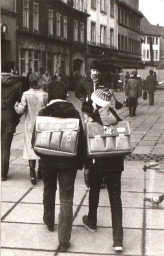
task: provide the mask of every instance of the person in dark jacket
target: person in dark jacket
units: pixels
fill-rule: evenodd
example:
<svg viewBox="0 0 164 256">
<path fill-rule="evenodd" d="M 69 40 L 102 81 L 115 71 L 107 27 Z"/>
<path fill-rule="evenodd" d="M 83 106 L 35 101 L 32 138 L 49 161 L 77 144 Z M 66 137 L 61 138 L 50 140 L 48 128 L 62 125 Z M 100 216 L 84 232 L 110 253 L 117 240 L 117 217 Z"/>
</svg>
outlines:
<svg viewBox="0 0 164 256">
<path fill-rule="evenodd" d="M 92 159 L 92 161 L 88 161 L 85 167 L 84 178 L 87 177 L 86 181 L 87 186 L 90 186 L 89 197 L 89 210 L 88 215 L 84 215 L 82 219 L 85 226 L 88 230 L 92 232 L 96 231 L 97 227 L 97 212 L 99 200 L 99 195 L 102 181 L 105 176 L 105 178 L 108 192 L 110 201 L 112 217 L 113 237 L 114 244 L 113 245 L 113 249 L 116 251 L 123 251 L 123 239 L 122 216 L 121 188 L 121 175 L 124 168 L 124 162 L 123 157 L 103 157 Z M 103 125 L 110 125 L 111 123 L 109 116 L 109 112 L 113 114 L 116 119 L 116 123 L 121 120 L 121 119 L 114 110 L 111 106 L 111 94 L 110 90 L 106 89 L 103 90 L 99 89 L 92 93 L 91 97 L 93 101 L 94 112 L 92 118 L 93 116 L 93 122 L 97 122 Z M 86 173 L 89 173 L 89 179 L 86 174 Z"/>
<path fill-rule="evenodd" d="M 6 181 L 8 175 L 9 169 L 10 149 L 13 137 L 13 135 L 20 120 L 20 115 L 17 114 L 14 108 L 15 103 L 18 101 L 20 102 L 22 94 L 22 83 L 19 77 L 16 77 L 10 73 L 2 73 L 1 76 L 1 101 L 2 99 L 1 107 L 2 111 L 1 120 L 1 154 L 2 162 L 1 175 L 2 181 Z"/>
<path fill-rule="evenodd" d="M 62 252 L 66 251 L 69 248 L 70 244 L 73 216 L 73 208 L 74 186 L 77 170 L 83 169 L 83 162 L 85 158 L 85 151 L 86 147 L 84 144 L 85 142 L 83 134 L 83 129 L 81 120 L 79 112 L 75 108 L 72 103 L 66 101 L 67 91 L 65 86 L 59 85 L 55 85 L 49 92 L 49 97 L 48 97 L 50 101 L 47 106 L 40 111 L 38 115 L 41 116 L 47 116 L 65 118 L 75 118 L 79 119 L 80 123 L 80 130 L 78 146 L 77 150 L 78 150 L 76 157 L 58 156 L 50 156 L 39 154 L 40 158 L 40 165 L 42 169 L 42 174 L 44 186 L 43 201 L 44 209 L 43 220 L 50 232 L 54 230 L 55 206 L 55 200 L 57 185 L 57 176 L 59 181 L 60 207 L 59 219 L 58 226 L 58 234 L 59 246 L 58 250 Z"/>
<path fill-rule="evenodd" d="M 92 105 L 91 94 L 97 89 L 104 87 L 100 81 L 100 80 L 101 63 L 95 60 L 91 62 L 90 67 L 90 75 L 85 77 L 81 79 L 77 88 L 75 92 L 75 96 L 80 99 L 82 100 L 82 111 L 89 114 L 90 110 L 91 108 L 92 110 Z"/>
<path fill-rule="evenodd" d="M 138 98 L 141 96 L 142 92 L 142 84 L 140 80 L 140 79 L 137 78 L 137 73 L 136 71 L 132 71 L 131 73 L 131 77 L 127 80 L 127 83 L 125 87 L 125 94 L 128 98 L 129 106 L 129 114 L 131 117 L 136 115 L 136 111 L 138 103 Z"/>
<path fill-rule="evenodd" d="M 155 78 L 154 73 L 152 69 L 151 71 L 150 69 L 149 74 L 146 79 L 145 83 L 146 87 L 147 92 L 148 90 L 149 98 L 149 105 L 154 105 L 154 93 L 156 89 L 156 87 L 158 84 L 156 77 Z"/>
</svg>

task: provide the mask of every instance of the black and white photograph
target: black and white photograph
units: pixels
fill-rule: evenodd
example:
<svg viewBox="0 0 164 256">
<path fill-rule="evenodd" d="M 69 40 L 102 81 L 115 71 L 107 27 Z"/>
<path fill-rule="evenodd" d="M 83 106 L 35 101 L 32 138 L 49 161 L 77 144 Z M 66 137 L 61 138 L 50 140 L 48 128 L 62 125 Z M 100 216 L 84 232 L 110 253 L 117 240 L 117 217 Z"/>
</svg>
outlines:
<svg viewBox="0 0 164 256">
<path fill-rule="evenodd" d="M 164 256 L 164 0 L 1 0 L 1 59 L 0 63 L 1 101 L 1 148 L 0 213 L 1 217 L 0 232 L 0 256 L 59 256 L 63 255 L 74 256 Z"/>
</svg>

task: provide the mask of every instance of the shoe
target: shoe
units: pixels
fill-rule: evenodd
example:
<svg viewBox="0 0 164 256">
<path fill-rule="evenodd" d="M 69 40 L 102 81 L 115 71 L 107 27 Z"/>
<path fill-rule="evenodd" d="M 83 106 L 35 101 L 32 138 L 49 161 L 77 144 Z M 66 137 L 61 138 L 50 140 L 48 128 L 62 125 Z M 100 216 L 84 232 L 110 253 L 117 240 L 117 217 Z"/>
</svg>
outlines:
<svg viewBox="0 0 164 256">
<path fill-rule="evenodd" d="M 96 225 L 91 225 L 93 224 L 89 223 L 88 216 L 84 215 L 82 219 L 85 227 L 91 232 L 95 232 L 96 230 Z"/>
<path fill-rule="evenodd" d="M 36 169 L 30 168 L 30 179 L 32 184 L 35 185 L 36 185 L 37 182 L 35 170 Z"/>
<path fill-rule="evenodd" d="M 1 181 L 6 181 L 7 180 L 7 176 L 2 176 L 1 179 Z"/>
<path fill-rule="evenodd" d="M 51 224 L 49 223 L 43 218 L 44 223 L 47 227 L 50 232 L 52 232 L 56 229 L 54 229 L 54 224 Z"/>
<path fill-rule="evenodd" d="M 43 221 L 44 223 L 47 227 L 50 232 L 53 232 L 55 230 L 54 225 L 55 224 L 50 224 L 43 216 Z"/>
<path fill-rule="evenodd" d="M 38 168 L 38 172 L 37 175 L 38 173 L 38 178 L 39 180 L 42 179 L 42 175 L 41 168 Z"/>
<path fill-rule="evenodd" d="M 58 250 L 60 252 L 66 252 L 70 246 L 70 242 L 60 242 Z"/>
<path fill-rule="evenodd" d="M 113 250 L 117 252 L 122 252 L 123 251 L 123 247 L 122 242 L 114 242 L 113 246 Z"/>
</svg>

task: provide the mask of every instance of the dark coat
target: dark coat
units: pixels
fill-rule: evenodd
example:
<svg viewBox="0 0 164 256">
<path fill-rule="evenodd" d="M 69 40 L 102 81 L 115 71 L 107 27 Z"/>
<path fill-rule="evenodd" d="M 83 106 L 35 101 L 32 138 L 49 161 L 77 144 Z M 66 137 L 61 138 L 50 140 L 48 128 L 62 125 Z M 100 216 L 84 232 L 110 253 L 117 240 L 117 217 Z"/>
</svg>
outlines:
<svg viewBox="0 0 164 256">
<path fill-rule="evenodd" d="M 37 153 L 37 155 L 41 157 L 40 163 L 42 168 L 55 168 L 63 170 L 64 169 L 71 169 L 73 170 L 82 169 L 83 167 L 84 160 L 86 159 L 86 143 L 85 138 L 83 134 L 83 128 L 79 112 L 75 109 L 72 103 L 65 101 L 59 100 L 61 101 L 55 101 L 51 104 L 44 108 L 39 112 L 38 116 L 48 116 L 66 118 L 76 118 L 80 120 L 80 130 L 78 148 L 77 150 L 78 152 L 76 157 L 51 156 L 43 155 Z M 34 134 L 33 132 L 32 145 L 34 145 Z"/>
<path fill-rule="evenodd" d="M 86 77 L 81 79 L 78 86 L 76 91 L 75 92 L 75 96 L 80 99 L 84 99 L 88 98 L 88 101 L 91 101 L 91 94 L 93 93 L 94 89 L 93 81 L 92 80 L 90 76 L 88 76 Z M 100 89 L 104 88 L 103 83 L 102 85 L 100 81 L 99 80 L 96 84 L 96 86 L 95 91 L 96 89 Z"/>
<path fill-rule="evenodd" d="M 154 92 L 156 89 L 156 87 L 158 84 L 157 80 L 154 75 L 151 75 L 147 76 L 145 83 L 146 84 L 146 88 L 149 93 Z"/>
<path fill-rule="evenodd" d="M 14 108 L 16 101 L 20 102 L 21 101 L 22 91 L 22 83 L 20 79 L 20 78 L 12 76 L 9 74 L 2 74 L 1 79 L 1 89 L 2 87 L 1 93 L 1 97 L 2 101 L 1 106 L 2 112 L 1 125 L 1 129 L 2 133 L 4 131 L 14 133 L 15 131 L 15 129 L 18 124 L 20 119 L 20 115 L 17 114 Z"/>
<path fill-rule="evenodd" d="M 141 95 L 142 85 L 141 81 L 139 79 L 132 77 L 129 79 L 128 79 L 125 89 L 125 95 L 130 98 L 133 97 L 137 98 Z"/>
</svg>

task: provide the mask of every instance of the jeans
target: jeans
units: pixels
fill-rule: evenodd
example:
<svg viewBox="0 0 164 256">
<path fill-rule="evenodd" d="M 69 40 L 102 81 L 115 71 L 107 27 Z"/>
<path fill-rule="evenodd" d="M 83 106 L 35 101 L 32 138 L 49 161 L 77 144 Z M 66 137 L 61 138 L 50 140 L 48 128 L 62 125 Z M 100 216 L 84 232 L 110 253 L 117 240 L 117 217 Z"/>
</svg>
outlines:
<svg viewBox="0 0 164 256">
<path fill-rule="evenodd" d="M 46 169 L 42 169 L 42 173 L 44 186 L 43 201 L 44 209 L 44 213 L 43 217 L 46 222 L 52 225 L 54 225 L 55 213 L 55 201 L 57 185 L 57 177 L 58 175 L 59 187 L 60 205 L 60 209 L 58 227 L 58 238 L 59 242 L 69 242 L 69 241 L 71 237 L 72 226 L 73 216 L 73 206 L 74 188 L 74 184 L 76 176 L 77 171 L 75 170 L 68 170 Z"/>
<path fill-rule="evenodd" d="M 149 95 L 149 105 L 154 105 L 154 92 L 150 92 L 148 93 Z"/>
<path fill-rule="evenodd" d="M 116 171 L 110 172 L 104 171 L 97 171 L 95 166 L 92 166 L 90 176 L 90 181 L 89 202 L 89 209 L 88 218 L 89 220 L 92 225 L 96 225 L 97 223 L 97 210 L 99 202 L 99 198 L 100 188 L 102 181 L 102 180 L 105 176 L 105 181 L 107 185 L 107 189 L 108 191 L 111 208 L 112 220 L 113 236 L 113 240 L 122 242 L 123 238 L 122 217 L 122 211 L 121 190 L 121 171 Z"/>
<path fill-rule="evenodd" d="M 5 178 L 7 177 L 9 169 L 10 152 L 10 149 L 13 137 L 13 133 L 9 132 L 3 132 L 5 131 L 1 132 L 1 155 L 2 161 L 1 176 Z"/>
</svg>

